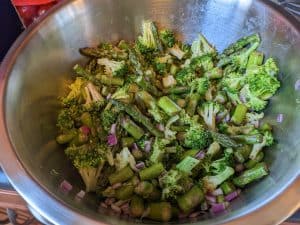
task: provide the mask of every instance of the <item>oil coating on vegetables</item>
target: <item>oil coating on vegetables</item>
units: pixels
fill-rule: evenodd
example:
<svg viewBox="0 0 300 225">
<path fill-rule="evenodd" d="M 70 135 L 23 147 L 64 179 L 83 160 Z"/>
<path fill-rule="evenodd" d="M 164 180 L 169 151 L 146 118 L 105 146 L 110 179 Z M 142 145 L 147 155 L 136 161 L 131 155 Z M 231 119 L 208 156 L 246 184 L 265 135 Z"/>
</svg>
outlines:
<svg viewBox="0 0 300 225">
<path fill-rule="evenodd" d="M 264 54 L 258 50 L 261 41 L 259 35 L 255 34 L 241 38 L 220 53 L 200 33 L 191 45 L 179 41 L 171 30 L 165 29 L 159 30 L 153 21 L 144 21 L 141 26 L 142 31 L 136 42 L 130 43 L 122 40 L 116 45 L 102 42 L 99 46 L 82 48 L 78 51 L 88 59 L 87 65 L 74 65 L 74 80 L 69 86 L 69 93 L 61 99 L 62 108 L 58 115 L 57 123 L 58 131 L 57 142 L 65 147 L 65 153 L 77 169 L 85 184 L 86 192 L 95 192 L 102 206 L 111 208 L 117 213 L 124 213 L 136 218 L 146 218 L 159 221 L 168 221 L 182 215 L 194 215 L 202 213 L 216 213 L 225 210 L 231 201 L 239 195 L 241 188 L 268 175 L 269 171 L 264 159 L 264 149 L 274 143 L 271 124 L 261 123 L 268 101 L 281 85 L 277 77 L 279 70 L 274 58 L 264 59 Z"/>
</svg>

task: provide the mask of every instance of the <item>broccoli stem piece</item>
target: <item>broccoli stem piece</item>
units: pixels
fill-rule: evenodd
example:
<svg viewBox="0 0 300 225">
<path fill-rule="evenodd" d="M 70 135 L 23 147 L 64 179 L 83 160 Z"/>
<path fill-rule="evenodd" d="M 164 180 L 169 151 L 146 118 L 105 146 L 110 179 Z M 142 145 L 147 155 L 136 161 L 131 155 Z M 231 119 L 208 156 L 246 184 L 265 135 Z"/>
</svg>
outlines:
<svg viewBox="0 0 300 225">
<path fill-rule="evenodd" d="M 124 79 L 119 77 L 115 77 L 104 75 L 97 74 L 95 77 L 101 84 L 107 85 L 112 86 L 110 85 L 117 86 L 123 86 L 124 84 Z"/>
<path fill-rule="evenodd" d="M 197 159 L 190 156 L 185 157 L 181 162 L 179 162 L 176 166 L 176 168 L 181 171 L 185 172 L 189 174 L 191 174 L 192 169 L 194 168 L 198 165 L 200 161 Z"/>
<path fill-rule="evenodd" d="M 108 178 L 111 185 L 115 184 L 116 183 L 120 183 L 130 179 L 130 178 L 134 176 L 134 174 L 130 167 L 128 166 L 120 170 L 115 172 L 116 173 L 111 174 Z"/>
<path fill-rule="evenodd" d="M 135 217 L 141 217 L 143 214 L 145 209 L 144 206 L 144 200 L 140 197 L 136 195 L 135 195 L 131 198 L 130 205 L 130 211 L 132 216 Z"/>
<path fill-rule="evenodd" d="M 102 161 L 97 168 L 90 167 L 78 168 L 78 170 L 85 184 L 86 188 L 86 192 L 88 192 L 95 191 L 96 189 L 97 184 L 98 180 L 99 177 L 102 169 L 105 163 L 106 162 Z"/>
<path fill-rule="evenodd" d="M 204 186 L 207 190 L 211 191 L 215 190 L 218 186 L 230 177 L 235 173 L 234 169 L 228 166 L 226 166 L 226 168 L 221 172 L 216 175 L 212 176 L 207 176 L 203 178 L 203 182 Z"/>
<path fill-rule="evenodd" d="M 226 195 L 230 193 L 231 193 L 236 190 L 236 188 L 233 183 L 229 181 L 224 181 L 226 182 L 223 182 L 220 186 L 224 194 Z"/>
<path fill-rule="evenodd" d="M 116 198 L 120 200 L 126 200 L 128 199 L 133 195 L 134 191 L 134 186 L 130 184 L 125 184 L 127 185 L 124 185 L 116 190 L 115 195 Z"/>
<path fill-rule="evenodd" d="M 191 94 L 189 97 L 188 105 L 187 106 L 186 111 L 189 116 L 193 116 L 195 114 L 196 110 L 200 97 L 200 95 L 195 93 L 196 94 Z"/>
<path fill-rule="evenodd" d="M 156 86 L 154 86 L 151 82 L 146 80 L 143 76 L 139 76 L 136 80 L 136 82 L 142 89 L 147 91 L 153 95 L 157 97 L 160 97 L 162 94 L 162 92 L 157 89 Z"/>
<path fill-rule="evenodd" d="M 254 159 L 251 159 L 249 160 L 244 164 L 247 169 L 253 168 L 253 167 L 263 160 L 264 156 L 264 154 L 261 150 L 256 156 Z"/>
<path fill-rule="evenodd" d="M 185 212 L 189 212 L 194 208 L 200 204 L 204 199 L 204 194 L 202 189 L 196 185 L 195 186 L 191 188 L 188 192 L 183 195 L 178 197 L 177 202 L 181 210 Z"/>
<path fill-rule="evenodd" d="M 147 218 L 155 220 L 160 221 L 166 222 L 170 220 L 172 216 L 172 208 L 170 203 L 166 202 L 156 202 L 154 203 L 149 203 L 149 204 L 148 208 L 149 212 L 147 216 Z"/>
<path fill-rule="evenodd" d="M 165 112 L 170 116 L 172 116 L 180 112 L 181 110 L 181 108 L 174 102 L 169 98 L 166 96 L 161 97 L 158 101 L 158 106 Z"/>
<path fill-rule="evenodd" d="M 254 144 L 259 143 L 263 141 L 263 136 L 260 134 L 251 134 L 247 135 L 235 135 L 231 136 L 231 138 L 237 141 L 242 142 L 246 144 Z"/>
<path fill-rule="evenodd" d="M 135 193 L 143 197 L 144 198 L 149 198 L 149 196 L 150 196 L 152 192 L 154 192 L 155 187 L 151 182 L 147 181 L 141 181 L 135 188 Z"/>
<path fill-rule="evenodd" d="M 141 128 L 135 123 L 130 119 L 128 117 L 124 117 L 121 121 L 121 126 L 131 135 L 137 140 L 141 138 L 144 134 L 144 132 L 142 128 Z"/>
<path fill-rule="evenodd" d="M 162 163 L 156 163 L 158 164 L 153 164 L 153 165 L 149 167 L 144 169 L 139 172 L 139 177 L 140 175 L 141 180 L 149 180 L 153 179 L 157 177 L 164 171 L 164 167 Z"/>
<path fill-rule="evenodd" d="M 210 155 L 212 158 L 213 158 L 220 153 L 221 147 L 218 142 L 214 141 L 215 142 L 211 143 L 208 149 L 206 154 Z"/>
<path fill-rule="evenodd" d="M 135 50 L 135 49 L 130 48 L 128 49 L 129 53 L 129 62 L 130 62 L 132 66 L 135 71 L 136 74 L 140 76 L 143 76 L 144 72 L 143 71 L 143 67 L 141 61 L 142 61 L 140 56 L 139 55 Z"/>
<path fill-rule="evenodd" d="M 268 170 L 267 165 L 263 162 L 261 163 L 259 163 L 254 167 L 245 171 L 239 176 L 235 178 L 233 178 L 233 182 L 236 186 L 241 187 L 243 187 L 248 184 L 255 181 L 260 179 L 265 176 L 268 175 Z"/>
<path fill-rule="evenodd" d="M 264 57 L 263 53 L 256 51 L 255 51 L 251 53 L 248 60 L 247 69 L 248 69 L 254 66 L 258 66 L 262 65 Z"/>
<path fill-rule="evenodd" d="M 246 106 L 242 104 L 238 104 L 235 109 L 233 115 L 231 119 L 232 122 L 238 125 L 242 123 L 246 116 L 247 110 L 247 106 Z"/>
<path fill-rule="evenodd" d="M 139 111 L 135 108 L 129 105 L 113 100 L 111 102 L 117 107 L 121 110 L 123 110 L 128 114 L 136 121 L 144 125 L 154 136 L 158 137 L 162 137 L 164 136 L 163 133 L 158 130 L 152 123 L 149 119 L 149 118 L 145 116 Z"/>
</svg>

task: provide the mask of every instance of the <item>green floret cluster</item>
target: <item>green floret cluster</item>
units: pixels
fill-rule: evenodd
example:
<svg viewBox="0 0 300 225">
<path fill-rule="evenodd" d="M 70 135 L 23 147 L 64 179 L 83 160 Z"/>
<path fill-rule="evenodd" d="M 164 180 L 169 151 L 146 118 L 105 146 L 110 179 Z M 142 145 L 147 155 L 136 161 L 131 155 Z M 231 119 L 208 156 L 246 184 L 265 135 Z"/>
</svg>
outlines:
<svg viewBox="0 0 300 225">
<path fill-rule="evenodd" d="M 264 161 L 265 150 L 275 143 L 271 124 L 264 122 L 264 110 L 281 85 L 278 79 L 279 69 L 274 57 L 267 58 L 258 50 L 261 41 L 258 33 L 241 38 L 220 53 L 202 34 L 197 35 L 195 40 L 190 44 L 177 39 L 175 33 L 168 29 L 158 29 L 153 21 L 146 20 L 142 22 L 141 31 L 135 42 L 129 42 L 122 40 L 116 45 L 109 43 L 102 43 L 95 47 L 84 47 L 78 51 L 88 59 L 85 65 L 76 64 L 73 68 L 74 81 L 68 87 L 68 93 L 59 99 L 62 104 L 57 119 L 58 136 L 55 141 L 62 146 L 67 157 L 77 170 L 85 185 L 86 192 L 95 192 L 102 206 L 139 219 L 145 218 L 165 222 L 172 219 L 177 220 L 178 215 L 189 215 L 200 210 L 207 212 L 212 211 L 220 205 L 225 209 L 229 205 L 228 198 L 239 194 L 241 189 L 269 174 L 267 165 Z"/>
</svg>

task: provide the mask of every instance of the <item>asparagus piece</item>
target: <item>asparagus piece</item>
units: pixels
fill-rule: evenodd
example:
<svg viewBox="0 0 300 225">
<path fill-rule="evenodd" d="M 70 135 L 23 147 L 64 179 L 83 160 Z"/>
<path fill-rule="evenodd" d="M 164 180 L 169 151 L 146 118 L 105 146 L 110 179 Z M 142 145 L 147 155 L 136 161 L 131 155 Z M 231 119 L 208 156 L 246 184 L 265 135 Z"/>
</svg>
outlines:
<svg viewBox="0 0 300 225">
<path fill-rule="evenodd" d="M 140 171 L 139 174 L 141 180 L 149 180 L 153 179 L 157 177 L 164 171 L 164 167 L 162 163 L 159 163 L 155 164 L 151 166 Z"/>
<path fill-rule="evenodd" d="M 223 182 L 220 186 L 224 194 L 225 195 L 226 195 L 236 190 L 235 186 L 234 185 L 234 184 L 229 181 L 224 181 L 226 182 Z"/>
<path fill-rule="evenodd" d="M 170 116 L 172 116 L 180 112 L 181 110 L 181 108 L 174 102 L 169 98 L 166 96 L 161 97 L 158 101 L 158 106 Z"/>
<path fill-rule="evenodd" d="M 258 163 L 262 161 L 264 157 L 264 154 L 261 150 L 254 159 L 251 159 L 249 160 L 244 164 L 247 169 L 253 168 Z"/>
<path fill-rule="evenodd" d="M 247 65 L 247 69 L 251 68 L 253 66 L 258 66 L 262 65 L 264 57 L 263 53 L 256 51 L 255 51 L 251 53 L 249 57 Z"/>
<path fill-rule="evenodd" d="M 135 141 L 134 138 L 130 137 L 124 137 L 121 139 L 122 147 L 130 147 L 134 142 Z"/>
<path fill-rule="evenodd" d="M 144 201 L 141 197 L 134 195 L 131 200 L 130 205 L 130 211 L 132 216 L 135 217 L 141 217 L 143 215 L 144 211 Z"/>
<path fill-rule="evenodd" d="M 129 184 L 130 185 L 126 184 L 128 185 L 124 185 L 117 189 L 115 193 L 115 197 L 120 200 L 126 200 L 130 198 L 133 194 L 134 193 L 134 189 L 133 185 Z"/>
<path fill-rule="evenodd" d="M 238 143 L 237 143 L 232 139 L 226 135 L 224 134 L 213 132 L 211 132 L 213 139 L 221 145 L 226 148 L 236 148 L 240 146 Z"/>
<path fill-rule="evenodd" d="M 240 176 L 233 179 L 233 183 L 237 186 L 239 187 L 243 187 L 248 184 L 255 181 L 260 179 L 265 176 L 268 175 L 268 171 L 267 166 L 264 162 L 260 163 L 259 163 L 254 167 L 243 172 Z"/>
<path fill-rule="evenodd" d="M 149 212 L 147 216 L 147 218 L 148 218 L 159 221 L 163 221 L 165 222 L 170 220 L 172 216 L 172 208 L 170 203 L 166 202 L 156 202 L 154 203 L 150 203 L 148 207 Z"/>
<path fill-rule="evenodd" d="M 185 211 L 183 212 L 188 212 L 190 211 L 201 203 L 204 199 L 204 194 L 201 188 L 196 185 L 195 186 L 191 188 L 188 192 L 183 195 L 179 197 L 178 196 L 177 202 L 181 210 Z"/>
<path fill-rule="evenodd" d="M 196 108 L 198 104 L 200 97 L 200 95 L 198 94 L 191 94 L 191 96 L 189 98 L 188 104 L 186 110 L 186 111 L 189 116 L 193 116 L 195 114 Z"/>
<path fill-rule="evenodd" d="M 244 142 L 246 144 L 254 144 L 262 142 L 263 136 L 260 134 L 253 134 L 251 135 L 235 135 L 231 136 L 231 138 L 237 141 Z"/>
<path fill-rule="evenodd" d="M 121 122 L 121 126 L 131 135 L 137 140 L 141 138 L 144 134 L 144 132 L 142 128 L 141 128 L 135 123 L 130 119 L 128 117 L 124 117 Z"/>
<path fill-rule="evenodd" d="M 154 186 L 151 182 L 147 181 L 143 181 L 141 182 L 136 186 L 134 190 L 136 194 L 137 194 L 143 197 L 144 198 L 149 198 L 150 194 L 154 191 L 155 187 Z"/>
<path fill-rule="evenodd" d="M 124 82 L 124 79 L 122 78 L 105 75 L 98 74 L 94 77 L 102 84 L 111 86 L 123 86 Z"/>
<path fill-rule="evenodd" d="M 111 102 L 121 110 L 123 110 L 128 114 L 136 121 L 144 125 L 154 136 L 158 137 L 162 137 L 164 136 L 163 133 L 158 130 L 152 123 L 149 119 L 149 118 L 143 115 L 140 111 L 133 107 L 117 101 L 113 100 Z"/>
<path fill-rule="evenodd" d="M 77 134 L 76 135 L 76 131 L 72 131 L 72 130 L 68 132 L 69 133 L 58 135 L 60 136 L 57 136 L 56 140 L 58 144 L 65 144 L 70 142 L 75 138 Z"/>
<path fill-rule="evenodd" d="M 134 174 L 130 167 L 128 166 L 124 168 L 118 171 L 117 171 L 109 176 L 108 178 L 111 185 L 115 184 L 116 183 L 120 183 L 130 179 L 130 178 L 134 176 Z"/>
</svg>

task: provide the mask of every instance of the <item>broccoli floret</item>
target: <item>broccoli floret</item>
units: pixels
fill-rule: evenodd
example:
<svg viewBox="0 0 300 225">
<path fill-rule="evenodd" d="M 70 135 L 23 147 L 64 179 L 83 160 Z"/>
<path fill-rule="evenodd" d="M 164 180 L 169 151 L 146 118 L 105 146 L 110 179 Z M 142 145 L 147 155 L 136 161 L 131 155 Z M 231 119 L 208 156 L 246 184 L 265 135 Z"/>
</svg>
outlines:
<svg viewBox="0 0 300 225">
<path fill-rule="evenodd" d="M 110 129 L 112 124 L 115 123 L 119 114 L 117 109 L 116 108 L 112 108 L 112 110 L 103 110 L 100 115 L 101 123 L 102 126 L 104 130 L 108 132 Z"/>
<path fill-rule="evenodd" d="M 223 157 L 212 162 L 210 165 L 209 171 L 214 174 L 218 174 L 225 170 L 227 166 L 228 167 L 232 167 L 234 164 L 234 158 L 233 150 L 230 148 L 228 148 L 224 150 L 224 155 Z"/>
<path fill-rule="evenodd" d="M 167 29 L 166 29 L 159 31 L 159 36 L 161 41 L 164 45 L 165 46 L 168 48 L 170 48 L 174 46 L 176 40 L 175 39 L 174 33 L 171 31 Z"/>
<path fill-rule="evenodd" d="M 186 52 L 185 52 L 180 48 L 178 44 L 175 44 L 174 46 L 168 49 L 168 52 L 172 55 L 176 57 L 176 58 L 180 60 L 183 59 L 184 55 L 185 57 Z"/>
<path fill-rule="evenodd" d="M 210 192 L 214 191 L 219 185 L 229 178 L 235 173 L 234 169 L 228 166 L 224 166 L 226 167 L 220 172 L 213 176 L 205 176 L 203 179 L 203 184 L 204 188 Z"/>
<path fill-rule="evenodd" d="M 155 163 L 162 161 L 163 158 L 165 153 L 166 148 L 165 148 L 170 142 L 171 141 L 166 139 L 160 138 L 155 138 L 154 144 L 153 144 L 152 148 L 152 152 L 150 158 L 149 157 L 150 162 L 154 164 Z"/>
<path fill-rule="evenodd" d="M 259 111 L 263 110 L 266 106 L 267 105 L 267 101 L 263 100 L 256 96 L 251 92 L 248 84 L 247 84 L 241 89 L 240 94 L 242 100 L 245 101 L 246 106 L 252 109 L 252 110 Z"/>
<path fill-rule="evenodd" d="M 251 92 L 254 96 L 258 97 L 263 100 L 266 100 L 273 96 L 277 90 L 280 86 L 280 82 L 277 79 L 277 78 L 267 73 L 267 67 L 265 63 L 263 66 L 264 71 L 260 71 L 260 73 L 251 72 L 251 73 L 247 72 L 247 83 Z M 269 70 L 273 70 L 272 68 Z"/>
<path fill-rule="evenodd" d="M 200 109 L 200 114 L 203 118 L 204 122 L 205 122 L 209 129 L 214 131 L 216 127 L 216 117 L 218 113 L 224 110 L 224 107 L 221 107 L 223 106 L 215 102 L 207 102 L 203 103 L 201 108 Z"/>
<path fill-rule="evenodd" d="M 107 58 L 102 58 L 97 60 L 98 64 L 104 66 L 105 68 L 105 72 L 107 75 L 118 76 L 122 76 L 126 74 L 128 70 L 127 65 L 125 61 L 117 61 L 111 60 Z"/>
<path fill-rule="evenodd" d="M 211 56 L 207 55 L 202 55 L 204 56 L 198 56 L 192 59 L 190 63 L 190 67 L 194 70 L 203 72 L 207 72 L 212 70 L 214 66 L 214 64 Z"/>
<path fill-rule="evenodd" d="M 84 86 L 85 93 L 84 98 L 85 96 L 85 105 L 87 109 L 93 109 L 93 108 L 97 110 L 98 109 L 104 105 L 105 101 L 105 100 L 99 92 L 97 87 L 90 82 L 89 81 L 85 87 Z"/>
<path fill-rule="evenodd" d="M 92 192 L 96 190 L 97 182 L 101 171 L 103 167 L 106 160 L 106 155 L 107 147 L 103 145 L 92 146 L 90 145 L 83 145 L 78 147 L 74 146 L 71 146 L 65 149 L 65 153 L 72 161 L 74 165 L 78 170 L 85 184 L 86 188 L 86 192 Z"/>
<path fill-rule="evenodd" d="M 192 58 L 201 56 L 206 55 L 216 55 L 216 50 L 206 39 L 202 34 L 199 34 L 198 38 L 193 42 L 191 47 L 192 53 Z"/>
<path fill-rule="evenodd" d="M 211 138 L 210 134 L 207 130 L 206 131 L 202 125 L 196 122 L 192 122 L 190 125 L 190 126 L 185 135 L 184 145 L 189 148 L 198 149 L 202 149 L 206 148 L 209 144 L 211 140 Z"/>
<path fill-rule="evenodd" d="M 202 78 L 197 78 L 193 80 L 190 84 L 191 89 L 191 93 L 195 93 L 194 92 L 200 95 L 201 96 L 205 95 L 205 94 L 209 88 L 209 82 L 208 78 L 204 77 L 200 77 Z"/>
<path fill-rule="evenodd" d="M 68 105 L 73 104 L 73 101 L 78 101 L 81 96 L 82 90 L 83 85 L 84 87 L 85 82 L 82 78 L 78 77 L 77 77 L 73 83 L 68 86 L 70 90 L 70 91 L 67 96 L 68 97 L 62 98 L 62 101 L 64 105 Z"/>
<path fill-rule="evenodd" d="M 173 140 L 176 139 L 176 133 L 177 133 L 176 131 L 172 131 L 170 127 L 172 124 L 176 122 L 179 118 L 179 117 L 180 116 L 176 115 L 172 117 L 171 117 L 166 124 L 164 132 L 165 136 L 165 138 L 169 140 Z"/>
<path fill-rule="evenodd" d="M 132 99 L 132 95 L 129 92 L 129 85 L 125 85 L 117 89 L 113 95 L 111 96 L 111 100 L 112 99 L 124 102 L 125 103 L 130 103 Z"/>
<path fill-rule="evenodd" d="M 246 78 L 241 74 L 236 72 L 232 72 L 222 79 L 221 84 L 223 89 L 230 92 L 235 92 L 240 90 L 244 84 L 244 82 Z"/>
<path fill-rule="evenodd" d="M 261 119 L 264 117 L 264 113 L 263 112 L 259 113 L 252 112 L 250 113 L 246 113 L 246 120 L 247 124 L 250 124 L 256 126 L 254 127 L 258 127 Z"/>
<path fill-rule="evenodd" d="M 195 79 L 196 75 L 192 70 L 193 69 L 188 68 L 184 68 L 182 69 L 176 73 L 175 78 L 177 82 L 179 85 L 183 85 L 183 86 L 187 85 Z"/>
<path fill-rule="evenodd" d="M 162 188 L 162 198 L 165 200 L 172 200 L 176 199 L 178 195 L 185 193 L 187 191 L 191 188 L 193 184 L 193 179 L 189 178 L 187 174 L 181 171 L 176 170 L 172 169 L 162 176 L 159 180 L 160 187 Z"/>
<path fill-rule="evenodd" d="M 275 76 L 274 77 L 278 74 L 279 70 L 278 66 L 274 59 L 273 58 L 268 58 L 265 62 L 264 64 L 264 68 L 265 72 L 271 76 Z"/>
<path fill-rule="evenodd" d="M 147 53 L 159 50 L 160 51 L 162 51 L 162 47 L 159 39 L 157 29 L 154 23 L 151 21 L 150 21 L 147 20 L 142 22 L 142 36 L 139 36 L 136 43 L 137 45 L 137 47 L 141 53 Z"/>
<path fill-rule="evenodd" d="M 171 56 L 167 54 L 167 55 L 160 57 L 156 57 L 154 60 L 154 67 L 156 71 L 160 74 L 166 74 L 168 71 L 170 65 L 169 63 L 171 60 Z"/>
<path fill-rule="evenodd" d="M 254 160 L 259 152 L 265 147 L 267 146 L 271 146 L 274 142 L 274 139 L 271 132 L 269 131 L 265 131 L 264 133 L 262 142 L 255 144 L 254 144 L 250 154 L 249 158 Z"/>
<path fill-rule="evenodd" d="M 253 125 L 252 124 L 248 124 L 241 126 L 230 125 L 226 123 L 222 123 L 221 125 L 220 123 L 218 127 L 221 132 L 226 133 L 231 135 L 242 134 L 249 134 L 255 129 Z"/>
<path fill-rule="evenodd" d="M 66 130 L 70 130 L 70 129 L 74 128 L 75 123 L 74 122 L 73 116 L 70 110 L 66 108 L 67 109 L 63 109 L 59 112 L 57 122 L 57 127 L 62 131 Z"/>
</svg>

